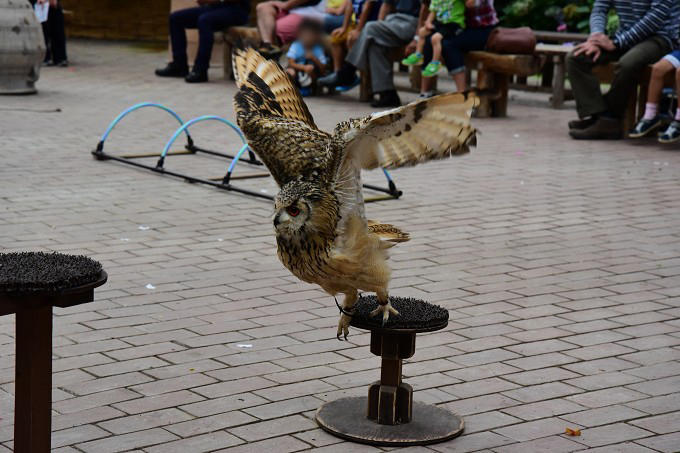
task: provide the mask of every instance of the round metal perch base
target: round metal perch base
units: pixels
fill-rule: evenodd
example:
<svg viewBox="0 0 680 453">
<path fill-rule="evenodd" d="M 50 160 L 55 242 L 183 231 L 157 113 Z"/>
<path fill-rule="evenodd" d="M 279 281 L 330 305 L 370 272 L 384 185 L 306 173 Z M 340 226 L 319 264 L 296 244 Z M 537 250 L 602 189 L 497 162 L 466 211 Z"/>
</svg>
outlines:
<svg viewBox="0 0 680 453">
<path fill-rule="evenodd" d="M 380 379 L 369 386 L 367 397 L 342 398 L 325 404 L 317 410 L 316 419 L 321 428 L 339 437 L 358 442 L 386 446 L 426 445 L 446 441 L 460 434 L 464 428 L 463 418 L 447 409 L 413 401 L 413 388 L 402 380 L 402 361 L 415 355 L 416 333 L 440 330 L 447 326 L 449 314 L 446 309 L 416 299 L 392 297 L 389 302 L 400 314 L 392 316 L 383 326 L 381 317 L 370 317 L 370 311 L 378 305 L 375 296 L 361 298 L 355 307 L 350 326 L 371 331 L 370 351 L 381 358 Z"/>
<path fill-rule="evenodd" d="M 451 439 L 461 434 L 464 428 L 464 422 L 462 417 L 442 407 L 416 402 L 412 403 L 412 419 L 410 423 L 395 425 L 381 425 L 371 420 L 366 417 L 367 404 L 367 397 L 346 397 L 326 403 L 317 410 L 316 421 L 322 429 L 338 437 L 355 442 L 383 446 L 402 446 L 425 445 L 443 442 Z"/>
</svg>

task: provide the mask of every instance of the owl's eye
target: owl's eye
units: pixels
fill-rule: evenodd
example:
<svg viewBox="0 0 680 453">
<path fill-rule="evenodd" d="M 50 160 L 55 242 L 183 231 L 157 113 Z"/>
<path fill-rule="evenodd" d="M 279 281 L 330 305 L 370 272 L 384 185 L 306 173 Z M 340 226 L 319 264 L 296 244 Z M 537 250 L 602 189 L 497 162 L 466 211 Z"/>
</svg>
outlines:
<svg viewBox="0 0 680 453">
<path fill-rule="evenodd" d="M 291 206 L 287 208 L 287 211 L 290 216 L 295 217 L 299 215 L 300 213 L 300 209 L 296 206 Z"/>
</svg>

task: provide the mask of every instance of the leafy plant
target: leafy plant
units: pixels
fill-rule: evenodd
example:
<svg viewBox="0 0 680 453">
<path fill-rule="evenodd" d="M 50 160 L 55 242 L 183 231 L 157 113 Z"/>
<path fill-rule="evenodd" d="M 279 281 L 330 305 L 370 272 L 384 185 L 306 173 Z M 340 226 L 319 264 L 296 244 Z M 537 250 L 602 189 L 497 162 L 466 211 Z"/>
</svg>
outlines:
<svg viewBox="0 0 680 453">
<path fill-rule="evenodd" d="M 589 32 L 589 17 L 595 0 L 566 0 L 556 2 L 552 0 L 503 0 L 496 3 L 501 14 L 501 19 L 504 25 L 510 27 L 529 26 L 538 30 L 555 30 L 585 33 Z M 615 12 L 611 10 L 609 14 L 607 28 L 608 33 L 613 33 L 618 27 L 619 22 Z"/>
</svg>

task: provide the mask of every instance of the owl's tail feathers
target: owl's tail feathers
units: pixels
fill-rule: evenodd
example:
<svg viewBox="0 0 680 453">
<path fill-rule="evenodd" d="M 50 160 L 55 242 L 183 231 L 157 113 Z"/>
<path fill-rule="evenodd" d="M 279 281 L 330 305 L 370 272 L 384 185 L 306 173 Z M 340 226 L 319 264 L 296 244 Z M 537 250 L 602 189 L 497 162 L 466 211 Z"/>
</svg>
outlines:
<svg viewBox="0 0 680 453">
<path fill-rule="evenodd" d="M 388 247 L 390 247 L 398 243 L 406 242 L 410 240 L 410 235 L 398 228 L 390 224 L 385 224 L 368 220 L 368 229 L 370 232 L 379 236 L 382 241 L 390 243 Z"/>
</svg>

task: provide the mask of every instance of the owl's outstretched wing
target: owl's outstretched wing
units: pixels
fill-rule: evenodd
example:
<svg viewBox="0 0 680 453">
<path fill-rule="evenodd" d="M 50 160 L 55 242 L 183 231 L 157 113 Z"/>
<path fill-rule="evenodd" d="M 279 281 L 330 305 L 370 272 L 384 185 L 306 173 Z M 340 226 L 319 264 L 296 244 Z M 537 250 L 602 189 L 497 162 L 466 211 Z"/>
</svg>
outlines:
<svg viewBox="0 0 680 453">
<path fill-rule="evenodd" d="M 403 107 L 340 123 L 335 129 L 335 138 L 346 144 L 342 147 L 338 147 L 330 171 L 334 173 L 334 189 L 341 203 L 340 208 L 341 220 L 337 228 L 341 232 L 345 230 L 346 219 L 355 214 L 365 221 L 365 217 L 360 175 L 361 169 L 392 168 L 417 165 L 418 163 L 469 153 L 469 147 L 476 145 L 476 129 L 470 125 L 470 117 L 473 109 L 479 102 L 477 97 L 470 93 L 448 93 L 412 103 Z"/>
<path fill-rule="evenodd" d="M 239 107 L 245 108 L 253 107 L 274 116 L 300 121 L 312 128 L 317 128 L 311 115 L 297 88 L 293 84 L 290 78 L 277 62 L 265 58 L 257 51 L 250 47 L 235 50 L 232 57 L 233 70 L 237 85 L 242 92 L 246 88 L 252 89 L 258 96 L 251 100 L 256 102 L 245 105 L 237 106 L 237 115 Z"/>
<path fill-rule="evenodd" d="M 279 186 L 304 176 L 320 168 L 327 168 L 330 157 L 326 151 L 330 136 L 317 128 L 307 107 L 299 93 L 288 76 L 278 63 L 266 59 L 253 48 L 235 50 L 233 57 L 234 72 L 239 90 L 234 98 L 234 107 L 238 123 L 250 147 L 265 164 Z"/>
<path fill-rule="evenodd" d="M 343 155 L 338 162 L 341 166 L 350 165 L 365 169 L 373 169 L 378 167 L 393 168 L 416 165 L 423 162 L 469 153 L 469 147 L 476 145 L 476 129 L 470 125 L 470 117 L 473 109 L 479 102 L 477 97 L 471 93 L 448 93 L 412 103 L 406 106 L 371 115 L 361 119 L 339 124 L 335 133 L 342 136 L 346 142 Z"/>
</svg>

